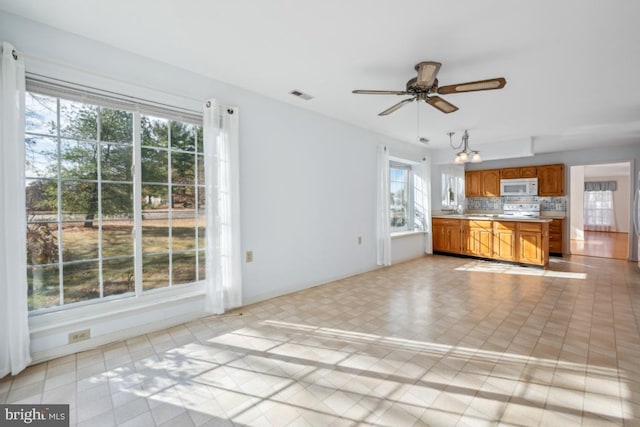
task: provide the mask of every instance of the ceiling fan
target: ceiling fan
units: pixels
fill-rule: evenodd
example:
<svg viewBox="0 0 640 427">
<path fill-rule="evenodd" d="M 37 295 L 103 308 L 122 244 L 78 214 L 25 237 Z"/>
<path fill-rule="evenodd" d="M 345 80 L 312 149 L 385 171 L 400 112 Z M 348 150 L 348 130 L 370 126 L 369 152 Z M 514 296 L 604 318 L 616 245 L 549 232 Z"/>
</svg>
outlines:
<svg viewBox="0 0 640 427">
<path fill-rule="evenodd" d="M 485 80 L 462 83 L 439 87 L 437 78 L 436 78 L 442 63 L 430 61 L 424 61 L 414 66 L 418 76 L 409 80 L 406 84 L 406 89 L 402 91 L 382 90 L 352 90 L 356 94 L 371 94 L 410 95 L 413 97 L 405 99 L 381 112 L 378 116 L 385 116 L 397 110 L 403 106 L 416 100 L 422 100 L 444 113 L 456 112 L 459 108 L 445 100 L 436 94 L 444 95 L 449 94 L 467 92 L 500 89 L 506 85 L 506 80 L 502 77 Z"/>
</svg>

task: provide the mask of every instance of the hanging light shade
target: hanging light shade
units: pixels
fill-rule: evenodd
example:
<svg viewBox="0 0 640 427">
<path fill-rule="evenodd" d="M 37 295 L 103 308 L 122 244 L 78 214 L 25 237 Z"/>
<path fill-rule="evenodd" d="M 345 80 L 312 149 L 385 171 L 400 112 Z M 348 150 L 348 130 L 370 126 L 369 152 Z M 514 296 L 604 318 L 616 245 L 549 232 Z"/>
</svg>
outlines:
<svg viewBox="0 0 640 427">
<path fill-rule="evenodd" d="M 448 132 L 450 140 L 450 146 L 455 150 L 460 150 L 462 147 L 462 150 L 457 152 L 454 161 L 457 164 L 461 164 L 470 162 L 473 163 L 478 163 L 482 161 L 479 151 L 469 149 L 468 141 L 469 135 L 467 130 L 465 130 L 460 143 L 455 146 L 452 141 L 452 136 L 456 133 L 452 132 Z"/>
</svg>

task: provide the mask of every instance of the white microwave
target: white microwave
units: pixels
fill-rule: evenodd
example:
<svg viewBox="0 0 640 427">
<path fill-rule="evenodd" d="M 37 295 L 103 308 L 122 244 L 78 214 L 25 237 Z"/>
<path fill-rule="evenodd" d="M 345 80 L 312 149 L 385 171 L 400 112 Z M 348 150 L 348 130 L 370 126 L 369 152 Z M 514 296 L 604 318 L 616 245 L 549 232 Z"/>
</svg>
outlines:
<svg viewBox="0 0 640 427">
<path fill-rule="evenodd" d="M 524 178 L 522 179 L 500 179 L 500 196 L 538 196 L 538 178 Z"/>
</svg>

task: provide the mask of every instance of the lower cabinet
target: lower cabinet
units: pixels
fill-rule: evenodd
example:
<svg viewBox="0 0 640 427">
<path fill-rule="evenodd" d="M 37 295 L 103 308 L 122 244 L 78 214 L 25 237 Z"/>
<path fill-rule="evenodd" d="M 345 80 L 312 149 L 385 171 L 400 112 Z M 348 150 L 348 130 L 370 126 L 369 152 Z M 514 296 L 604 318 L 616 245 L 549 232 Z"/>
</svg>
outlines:
<svg viewBox="0 0 640 427">
<path fill-rule="evenodd" d="M 544 265 L 548 265 L 549 242 L 548 235 L 549 223 L 530 223 L 520 222 L 518 225 L 518 254 L 517 261 L 529 264 Z"/>
<path fill-rule="evenodd" d="M 549 222 L 505 221 L 478 220 L 433 218 L 432 224 L 433 238 L 433 251 L 458 254 L 543 266 L 548 266 L 549 246 Z"/>
<path fill-rule="evenodd" d="M 463 221 L 462 232 L 463 253 L 471 255 L 489 258 L 493 256 L 493 240 L 492 221 L 488 220 L 466 220 L 468 221 Z"/>
<path fill-rule="evenodd" d="M 501 221 L 499 222 L 493 222 L 493 235 L 494 245 L 493 258 L 508 261 L 517 261 L 516 242 L 517 222 L 505 221 Z"/>
<path fill-rule="evenodd" d="M 453 253 L 460 253 L 462 246 L 461 226 L 462 220 L 454 219 L 449 219 L 433 218 L 432 224 L 433 236 L 433 250 L 437 251 Z"/>
<path fill-rule="evenodd" d="M 563 237 L 564 233 L 564 219 L 553 219 L 549 226 L 549 250 L 550 254 L 558 255 L 562 256 L 563 252 L 564 241 Z"/>
</svg>

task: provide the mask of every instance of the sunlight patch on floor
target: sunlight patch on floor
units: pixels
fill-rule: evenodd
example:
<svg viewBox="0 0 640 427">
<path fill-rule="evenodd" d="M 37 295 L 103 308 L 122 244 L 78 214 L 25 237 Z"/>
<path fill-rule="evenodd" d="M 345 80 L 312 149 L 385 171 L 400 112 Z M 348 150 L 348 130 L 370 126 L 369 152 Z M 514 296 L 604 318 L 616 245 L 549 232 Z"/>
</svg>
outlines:
<svg viewBox="0 0 640 427">
<path fill-rule="evenodd" d="M 504 274 L 559 278 L 583 280 L 587 280 L 587 274 L 585 273 L 546 270 L 538 268 L 524 267 L 506 264 L 494 263 L 483 261 L 473 261 L 454 269 L 458 271 L 481 272 L 485 273 Z"/>
</svg>

